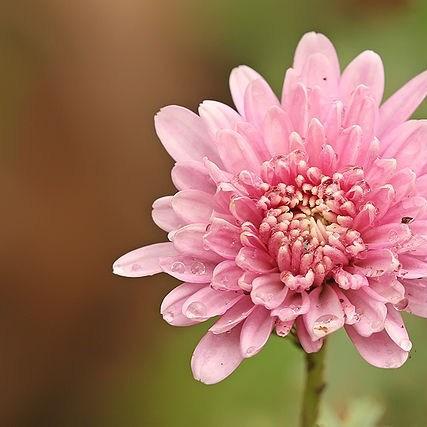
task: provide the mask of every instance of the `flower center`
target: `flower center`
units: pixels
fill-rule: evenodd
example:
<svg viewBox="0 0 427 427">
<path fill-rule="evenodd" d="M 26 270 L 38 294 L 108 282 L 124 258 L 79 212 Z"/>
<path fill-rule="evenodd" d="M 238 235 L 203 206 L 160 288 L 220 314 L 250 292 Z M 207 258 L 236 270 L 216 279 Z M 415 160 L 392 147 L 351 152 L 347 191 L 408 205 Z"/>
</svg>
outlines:
<svg viewBox="0 0 427 427">
<path fill-rule="evenodd" d="M 327 177 L 316 167 L 308 167 L 304 160 L 286 157 L 273 158 L 263 165 L 263 180 L 267 181 L 260 185 L 264 193 L 258 198 L 257 206 L 265 213 L 258 230 L 260 239 L 266 246 L 270 254 L 276 261 L 281 274 L 281 280 L 292 290 L 305 290 L 314 285 L 319 285 L 330 276 L 333 270 L 349 264 L 353 257 L 366 249 L 359 232 L 353 228 L 357 211 L 355 203 L 368 191 L 367 186 L 363 179 L 363 170 L 354 167 L 343 173 L 337 173 Z"/>
</svg>

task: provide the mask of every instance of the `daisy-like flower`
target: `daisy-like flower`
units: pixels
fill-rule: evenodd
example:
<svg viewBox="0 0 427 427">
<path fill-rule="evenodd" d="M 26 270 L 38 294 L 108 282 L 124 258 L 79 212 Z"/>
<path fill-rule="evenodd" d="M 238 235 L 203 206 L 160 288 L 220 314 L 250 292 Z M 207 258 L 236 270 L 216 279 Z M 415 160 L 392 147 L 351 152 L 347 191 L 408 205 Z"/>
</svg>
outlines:
<svg viewBox="0 0 427 427">
<path fill-rule="evenodd" d="M 184 282 L 168 293 L 161 306 L 161 314 L 173 326 L 188 326 L 219 316 L 195 349 L 191 364 L 195 378 L 207 384 L 216 383 L 231 374 L 243 360 L 258 353 L 273 332 L 282 337 L 293 333 L 307 353 L 320 351 L 326 336 L 343 327 L 362 357 L 373 366 L 396 369 L 406 361 L 411 345 L 400 310 L 427 317 L 427 120 L 407 120 L 427 94 L 427 71 L 414 78 L 381 105 L 384 85 L 383 65 L 379 56 L 371 51 L 362 52 L 341 73 L 337 55 L 331 42 L 322 34 L 310 33 L 304 36 L 297 47 L 293 67 L 286 71 L 281 101 L 259 74 L 247 66 L 235 67 L 230 76 L 231 94 L 237 110 L 216 101 L 205 101 L 200 105 L 199 115 L 179 106 L 166 106 L 155 117 L 156 131 L 163 145 L 176 162 L 172 170 L 172 179 L 178 191 L 175 195 L 162 197 L 153 203 L 153 218 L 156 224 L 168 233 L 169 242 L 150 245 L 130 252 L 114 262 L 114 272 L 122 276 L 139 277 L 164 272 Z"/>
</svg>

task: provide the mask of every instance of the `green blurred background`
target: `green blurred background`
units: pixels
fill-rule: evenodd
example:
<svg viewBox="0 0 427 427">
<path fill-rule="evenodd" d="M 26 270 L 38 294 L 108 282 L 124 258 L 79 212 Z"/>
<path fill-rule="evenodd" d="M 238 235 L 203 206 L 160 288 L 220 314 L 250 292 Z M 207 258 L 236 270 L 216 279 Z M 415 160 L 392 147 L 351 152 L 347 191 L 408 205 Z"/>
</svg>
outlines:
<svg viewBox="0 0 427 427">
<path fill-rule="evenodd" d="M 245 362 L 229 379 L 215 386 L 205 386 L 192 379 L 189 363 L 192 350 L 208 326 L 174 329 L 163 322 L 158 311 L 163 296 L 178 283 L 167 276 L 130 280 L 111 275 L 111 262 L 125 251 L 166 238 L 151 222 L 151 202 L 174 191 L 168 174 L 172 163 L 154 135 L 152 115 L 165 104 L 182 104 L 194 109 L 204 99 L 216 99 L 230 103 L 227 80 L 232 67 L 244 63 L 261 71 L 279 91 L 285 68 L 290 66 L 295 45 L 303 33 L 314 30 L 326 33 L 335 43 L 343 65 L 363 49 L 373 49 L 381 55 L 386 67 L 386 95 L 427 67 L 427 2 L 423 0 L 276 1 L 222 0 L 209 1 L 101 0 L 18 0 L 0 5 L 0 187 L 2 191 L 0 317 L 0 426 L 37 427 L 241 426 L 245 427 L 296 426 L 303 378 L 302 355 L 289 343 L 274 336 L 261 354 Z M 325 400 L 327 411 L 344 419 L 353 400 L 382 413 L 379 426 L 427 426 L 427 320 L 410 318 L 408 322 L 414 345 L 411 359 L 398 371 L 379 370 L 364 363 L 342 332 L 332 336 L 328 352 L 328 384 Z M 363 421 L 351 425 L 367 426 L 368 410 Z M 425 104 L 416 115 L 427 117 Z"/>
</svg>

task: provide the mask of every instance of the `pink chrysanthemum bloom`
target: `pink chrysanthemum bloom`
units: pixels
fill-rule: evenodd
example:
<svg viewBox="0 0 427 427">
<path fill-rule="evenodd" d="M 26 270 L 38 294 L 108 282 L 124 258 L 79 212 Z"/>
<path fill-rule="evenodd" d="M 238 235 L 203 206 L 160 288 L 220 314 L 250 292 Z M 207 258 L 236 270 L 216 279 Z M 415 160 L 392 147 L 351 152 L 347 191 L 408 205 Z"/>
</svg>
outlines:
<svg viewBox="0 0 427 427">
<path fill-rule="evenodd" d="M 168 233 L 169 242 L 146 246 L 124 255 L 114 265 L 114 272 L 122 276 L 139 277 L 164 272 L 185 282 L 171 291 L 162 302 L 161 312 L 166 322 L 176 326 L 188 326 L 219 316 L 195 349 L 191 364 L 195 378 L 209 384 L 225 379 L 245 359 L 258 353 L 273 332 L 282 337 L 294 332 L 305 352 L 317 352 L 322 346 L 325 336 L 343 327 L 362 357 L 373 366 L 396 369 L 406 361 L 411 344 L 401 316 L 402 310 L 427 318 L 427 120 L 407 120 L 427 94 L 427 72 L 417 76 L 381 105 L 384 85 L 383 65 L 379 56 L 371 51 L 364 51 L 348 65 L 342 74 L 334 47 L 324 35 L 309 33 L 304 36 L 297 47 L 293 67 L 286 71 L 281 102 L 259 73 L 245 66 L 235 68 L 230 75 L 230 89 L 237 111 L 219 102 L 205 101 L 200 105 L 199 115 L 179 106 L 164 107 L 155 118 L 156 131 L 163 145 L 176 162 L 172 172 L 172 180 L 179 191 L 173 196 L 162 197 L 153 203 L 153 220 Z"/>
</svg>

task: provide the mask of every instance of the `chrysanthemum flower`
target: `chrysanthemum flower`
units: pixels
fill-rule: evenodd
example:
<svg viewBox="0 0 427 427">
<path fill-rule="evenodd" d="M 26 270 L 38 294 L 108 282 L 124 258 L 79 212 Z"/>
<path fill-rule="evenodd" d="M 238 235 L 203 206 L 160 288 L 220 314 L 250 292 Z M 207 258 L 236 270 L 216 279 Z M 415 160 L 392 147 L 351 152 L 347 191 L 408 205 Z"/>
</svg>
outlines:
<svg viewBox="0 0 427 427">
<path fill-rule="evenodd" d="M 209 384 L 222 380 L 235 370 L 243 360 L 258 353 L 273 332 L 282 337 L 294 333 L 305 352 L 318 352 L 326 336 L 343 327 L 362 357 L 372 365 L 385 368 L 397 368 L 406 361 L 411 345 L 400 310 L 427 317 L 427 120 L 407 120 L 427 94 L 427 71 L 414 78 L 380 106 L 384 87 L 383 65 L 379 56 L 371 51 L 362 52 L 341 72 L 335 49 L 329 40 L 321 34 L 309 33 L 304 36 L 297 47 L 293 67 L 286 71 L 281 101 L 258 73 L 246 66 L 237 67 L 230 75 L 230 89 L 237 111 L 219 102 L 205 101 L 200 105 L 199 115 L 179 106 L 166 106 L 155 117 L 156 131 L 163 145 L 176 162 L 172 170 L 172 179 L 178 191 L 175 195 L 162 197 L 153 203 L 154 222 L 168 233 L 169 242 L 150 245 L 125 254 L 114 265 L 114 272 L 122 276 L 139 277 L 164 272 L 184 282 L 169 293 L 162 303 L 161 312 L 166 322 L 176 326 L 188 326 L 219 316 L 195 349 L 191 364 L 195 378 Z"/>
</svg>

